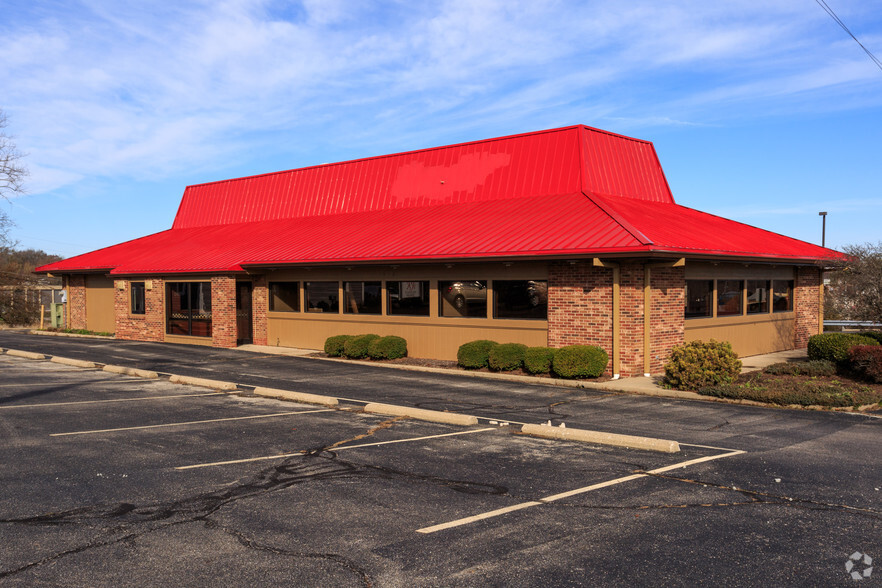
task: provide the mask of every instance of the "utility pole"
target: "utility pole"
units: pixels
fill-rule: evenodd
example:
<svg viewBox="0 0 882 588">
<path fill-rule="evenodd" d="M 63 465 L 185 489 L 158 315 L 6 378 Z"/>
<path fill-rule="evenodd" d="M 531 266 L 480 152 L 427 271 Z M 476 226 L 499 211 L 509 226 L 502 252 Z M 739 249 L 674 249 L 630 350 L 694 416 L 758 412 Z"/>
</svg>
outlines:
<svg viewBox="0 0 882 588">
<path fill-rule="evenodd" d="M 822 217 L 822 247 L 825 247 L 825 238 L 826 218 L 827 212 L 826 211 L 817 213 Z"/>
</svg>

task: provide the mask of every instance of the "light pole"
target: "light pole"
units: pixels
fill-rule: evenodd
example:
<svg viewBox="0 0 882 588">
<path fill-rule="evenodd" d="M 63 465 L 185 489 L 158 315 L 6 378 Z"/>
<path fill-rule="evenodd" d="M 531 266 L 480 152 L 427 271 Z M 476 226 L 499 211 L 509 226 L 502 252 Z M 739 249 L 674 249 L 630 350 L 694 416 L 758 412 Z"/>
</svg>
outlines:
<svg viewBox="0 0 882 588">
<path fill-rule="evenodd" d="M 826 218 L 827 212 L 825 211 L 823 212 L 818 212 L 819 216 L 822 216 L 822 247 L 826 246 L 825 245 L 825 236 Z"/>
</svg>

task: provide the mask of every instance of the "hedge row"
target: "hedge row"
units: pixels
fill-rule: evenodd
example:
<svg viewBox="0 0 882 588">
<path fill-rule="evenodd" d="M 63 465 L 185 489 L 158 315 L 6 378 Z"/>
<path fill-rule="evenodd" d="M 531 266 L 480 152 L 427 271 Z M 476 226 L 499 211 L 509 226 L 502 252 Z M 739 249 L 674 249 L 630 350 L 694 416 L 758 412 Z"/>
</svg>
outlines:
<svg viewBox="0 0 882 588">
<path fill-rule="evenodd" d="M 403 358 L 407 356 L 407 344 L 405 339 L 397 336 L 389 336 L 381 337 L 375 334 L 354 335 L 339 335 L 330 337 L 325 341 L 324 350 L 330 357 L 345 357 L 351 359 L 357 359 L 368 358 L 376 360 Z"/>
<path fill-rule="evenodd" d="M 574 345 L 558 349 L 543 347 L 528 347 L 522 344 L 512 343 L 501 344 L 490 340 L 475 340 L 459 346 L 457 357 L 458 365 L 466 369 L 480 369 L 486 367 L 494 371 L 511 371 L 523 368 L 527 372 L 533 374 L 543 374 L 548 373 L 564 378 L 575 378 L 598 377 L 604 373 L 609 360 L 605 351 L 598 347 L 583 345 Z"/>
<path fill-rule="evenodd" d="M 810 360 L 826 360 L 834 362 L 841 367 L 845 367 L 849 358 L 849 349 L 858 345 L 868 346 L 879 345 L 879 341 L 873 337 L 854 333 L 824 333 L 810 337 L 808 343 L 808 355 Z"/>
</svg>

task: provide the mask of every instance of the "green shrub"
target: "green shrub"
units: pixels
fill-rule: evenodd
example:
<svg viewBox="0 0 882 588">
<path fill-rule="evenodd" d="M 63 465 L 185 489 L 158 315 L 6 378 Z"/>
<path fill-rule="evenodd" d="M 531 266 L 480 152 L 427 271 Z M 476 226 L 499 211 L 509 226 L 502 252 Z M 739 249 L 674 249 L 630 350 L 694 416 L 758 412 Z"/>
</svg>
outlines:
<svg viewBox="0 0 882 588">
<path fill-rule="evenodd" d="M 882 346 L 882 331 L 865 331 L 858 333 L 859 335 L 872 338 L 877 341 Z"/>
<path fill-rule="evenodd" d="M 519 343 L 506 343 L 494 346 L 490 351 L 488 355 L 488 366 L 495 371 L 512 371 L 523 367 L 524 356 L 527 346 Z"/>
<path fill-rule="evenodd" d="M 380 335 L 372 334 L 364 334 L 362 335 L 354 336 L 344 342 L 344 346 L 343 355 L 350 359 L 359 359 L 367 357 L 369 344 L 374 340 L 378 339 Z"/>
<path fill-rule="evenodd" d="M 550 372 L 552 363 L 556 350 L 548 347 L 530 347 L 525 350 L 523 362 L 525 371 L 532 374 L 541 374 Z"/>
<path fill-rule="evenodd" d="M 584 345 L 571 345 L 559 349 L 555 352 L 552 362 L 553 373 L 563 378 L 574 378 L 597 377 L 603 374 L 609 360 L 607 353 L 600 347 Z"/>
<path fill-rule="evenodd" d="M 368 356 L 372 359 L 378 360 L 387 359 L 395 359 L 402 358 L 407 356 L 407 343 L 404 338 L 390 335 L 378 338 L 370 341 L 367 350 Z"/>
<path fill-rule="evenodd" d="M 665 366 L 665 382 L 672 387 L 685 390 L 698 390 L 702 388 L 733 382 L 740 373 L 742 364 L 733 350 L 730 343 L 711 340 L 710 342 L 694 341 L 673 348 L 669 360 Z"/>
<path fill-rule="evenodd" d="M 872 338 L 852 333 L 824 333 L 810 337 L 808 343 L 808 355 L 810 360 L 825 360 L 832 361 L 840 365 L 844 364 L 848 359 L 848 349 L 856 345 L 879 345 L 879 342 Z"/>
<path fill-rule="evenodd" d="M 475 340 L 464 344 L 459 347 L 457 355 L 457 361 L 459 366 L 468 369 L 479 369 L 488 366 L 489 354 L 492 348 L 499 344 L 497 342 L 488 340 Z"/>
<path fill-rule="evenodd" d="M 877 345 L 873 346 L 860 345 L 849 348 L 849 367 L 860 376 L 877 383 L 882 383 L 882 346 Z"/>
<path fill-rule="evenodd" d="M 805 362 L 785 362 L 773 364 L 766 367 L 763 371 L 768 374 L 776 375 L 810 376 L 808 377 L 831 376 L 836 374 L 836 364 L 827 360 L 812 360 Z"/>
<path fill-rule="evenodd" d="M 337 336 L 332 336 L 326 339 L 324 346 L 325 353 L 332 357 L 339 357 L 343 355 L 345 342 L 353 338 L 353 335 L 335 335 Z"/>
</svg>

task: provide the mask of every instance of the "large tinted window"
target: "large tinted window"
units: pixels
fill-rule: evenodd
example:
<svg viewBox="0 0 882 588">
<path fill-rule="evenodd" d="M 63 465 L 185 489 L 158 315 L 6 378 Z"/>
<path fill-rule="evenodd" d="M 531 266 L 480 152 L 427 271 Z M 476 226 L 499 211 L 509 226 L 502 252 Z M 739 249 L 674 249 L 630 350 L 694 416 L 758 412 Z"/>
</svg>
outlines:
<svg viewBox="0 0 882 588">
<path fill-rule="evenodd" d="M 743 284 L 743 280 L 717 280 L 717 316 L 730 316 L 743 314 L 742 309 L 743 293 L 742 295 Z"/>
<path fill-rule="evenodd" d="M 494 314 L 496 318 L 537 319 L 547 319 L 547 281 L 541 280 L 493 280 L 494 298 Z"/>
<path fill-rule="evenodd" d="M 713 280 L 686 280 L 685 318 L 709 317 L 712 315 Z"/>
<path fill-rule="evenodd" d="M 770 282 L 767 280 L 749 280 L 746 282 L 747 296 L 747 314 L 769 313 L 769 294 Z"/>
<path fill-rule="evenodd" d="M 773 290 L 773 312 L 784 312 L 793 310 L 793 285 L 795 283 L 791 280 L 774 280 L 772 284 Z"/>
<path fill-rule="evenodd" d="M 332 282 L 305 282 L 305 296 L 308 312 L 322 312 L 339 313 L 339 303 L 338 282 Z"/>
<path fill-rule="evenodd" d="M 466 281 L 439 281 L 440 316 L 447 317 L 487 317 L 487 280 L 476 280 Z"/>
<path fill-rule="evenodd" d="M 381 282 L 377 281 L 351 281 L 349 282 L 344 282 L 344 294 L 345 298 L 344 313 L 373 314 L 381 314 Z"/>
<path fill-rule="evenodd" d="M 167 283 L 167 334 L 210 337 L 212 332 L 211 284 L 206 282 L 190 282 L 186 283 Z"/>
<path fill-rule="evenodd" d="M 300 299 L 299 282 L 269 282 L 269 311 L 295 312 L 300 311 Z"/>
<path fill-rule="evenodd" d="M 386 283 L 387 293 L 387 314 L 391 315 L 430 316 L 429 281 L 392 281 Z"/>
</svg>

